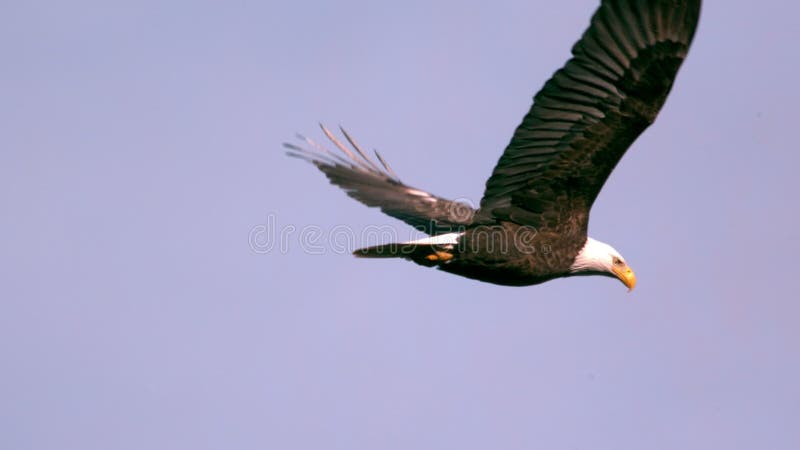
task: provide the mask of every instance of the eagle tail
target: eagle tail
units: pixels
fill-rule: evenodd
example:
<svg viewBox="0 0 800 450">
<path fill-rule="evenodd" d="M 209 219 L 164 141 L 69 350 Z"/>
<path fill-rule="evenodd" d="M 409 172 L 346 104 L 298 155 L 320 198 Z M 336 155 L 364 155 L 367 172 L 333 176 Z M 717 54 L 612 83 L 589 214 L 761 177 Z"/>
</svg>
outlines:
<svg viewBox="0 0 800 450">
<path fill-rule="evenodd" d="M 459 232 L 439 235 L 404 243 L 391 243 L 357 249 L 353 253 L 356 257 L 373 258 L 402 258 L 411 260 L 420 264 L 430 266 L 439 264 L 448 261 L 454 257 L 453 249 L 458 244 L 459 238 L 463 233 Z"/>
</svg>

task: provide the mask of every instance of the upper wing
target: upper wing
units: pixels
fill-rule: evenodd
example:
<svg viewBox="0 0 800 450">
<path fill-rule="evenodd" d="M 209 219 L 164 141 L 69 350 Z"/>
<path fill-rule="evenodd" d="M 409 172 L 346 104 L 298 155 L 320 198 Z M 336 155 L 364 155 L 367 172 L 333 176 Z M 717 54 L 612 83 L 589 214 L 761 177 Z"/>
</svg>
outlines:
<svg viewBox="0 0 800 450">
<path fill-rule="evenodd" d="M 429 193 L 403 184 L 379 154 L 374 152 L 381 166 L 371 160 L 345 131 L 341 130 L 347 140 L 356 152 L 351 151 L 326 128 L 321 126 L 325 134 L 344 155 L 332 152 L 309 139 L 300 136 L 313 150 L 286 143 L 283 145 L 291 150 L 287 154 L 310 161 L 324 172 L 331 182 L 345 190 L 348 195 L 371 207 L 380 207 L 384 213 L 401 220 L 431 235 L 452 231 L 470 223 L 476 211 L 466 204 L 440 198 Z"/>
<path fill-rule="evenodd" d="M 592 18 L 588 29 L 572 49 L 573 57 L 549 80 L 535 97 L 533 106 L 517 129 L 487 183 L 475 222 L 501 219 L 543 228 L 578 227 L 574 231 L 585 232 L 590 208 L 608 176 L 629 146 L 654 120 L 670 90 L 677 72 L 686 55 L 699 18 L 701 0 L 604 0 Z"/>
</svg>

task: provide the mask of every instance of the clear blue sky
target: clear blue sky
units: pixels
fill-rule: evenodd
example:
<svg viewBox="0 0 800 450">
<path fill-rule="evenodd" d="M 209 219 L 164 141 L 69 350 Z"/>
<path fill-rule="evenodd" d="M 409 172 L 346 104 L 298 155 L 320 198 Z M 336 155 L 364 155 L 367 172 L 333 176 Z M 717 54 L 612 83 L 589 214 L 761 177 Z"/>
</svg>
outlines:
<svg viewBox="0 0 800 450">
<path fill-rule="evenodd" d="M 364 261 L 332 249 L 362 244 L 361 229 L 389 225 L 402 238 L 412 235 L 406 226 L 344 196 L 308 164 L 285 157 L 281 144 L 299 131 L 320 139 L 317 122 L 345 125 L 364 146 L 378 148 L 406 182 L 444 196 L 478 200 L 487 176 L 539 87 L 565 60 L 599 1 L 500 1 L 490 2 L 402 2 L 391 6 L 370 1 L 306 2 L 6 2 L 0 14 L 0 449 L 190 449 L 351 450 L 590 449 L 800 449 L 800 371 L 797 280 L 800 218 L 797 199 L 800 5 L 789 1 L 706 1 L 693 49 L 656 124 L 639 139 L 611 177 L 593 210 L 590 234 L 617 247 L 636 271 L 640 282 L 630 295 L 618 281 L 598 277 L 558 280 L 534 287 L 510 288 L 484 284 L 399 261 Z M 250 235 L 266 226 L 286 233 L 285 245 L 253 251 Z"/>
</svg>

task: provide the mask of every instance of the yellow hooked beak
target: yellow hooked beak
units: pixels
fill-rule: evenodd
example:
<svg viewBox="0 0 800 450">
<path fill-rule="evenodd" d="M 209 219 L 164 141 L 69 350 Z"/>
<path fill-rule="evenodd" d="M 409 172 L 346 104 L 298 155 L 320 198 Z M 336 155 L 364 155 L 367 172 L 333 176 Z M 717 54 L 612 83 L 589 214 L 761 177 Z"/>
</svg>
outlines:
<svg viewBox="0 0 800 450">
<path fill-rule="evenodd" d="M 630 267 L 625 265 L 621 267 L 612 267 L 612 270 L 615 274 L 629 290 L 629 292 L 632 291 L 636 284 L 636 277 L 634 273 Z"/>
</svg>

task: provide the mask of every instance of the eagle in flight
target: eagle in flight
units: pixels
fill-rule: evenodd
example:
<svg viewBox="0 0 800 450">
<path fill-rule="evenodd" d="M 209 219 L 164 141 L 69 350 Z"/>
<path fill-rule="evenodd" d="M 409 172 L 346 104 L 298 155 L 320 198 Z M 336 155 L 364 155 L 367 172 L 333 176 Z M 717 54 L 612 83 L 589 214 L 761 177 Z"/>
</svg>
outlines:
<svg viewBox="0 0 800 450">
<path fill-rule="evenodd" d="M 332 151 L 302 136 L 305 146 L 285 144 L 289 154 L 309 161 L 350 196 L 430 235 L 426 238 L 404 243 L 391 243 L 355 250 L 355 256 L 371 258 L 402 258 L 462 276 L 496 284 L 518 286 L 536 284 L 559 277 L 583 275 L 602 275 L 617 278 L 631 290 L 636 282 L 635 274 L 613 246 L 587 236 L 589 212 L 602 186 L 627 149 L 655 119 L 673 85 L 677 72 L 686 56 L 699 19 L 701 0 L 603 0 L 591 19 L 589 27 L 573 47 L 571 59 L 549 79 L 533 99 L 533 105 L 515 131 L 486 184 L 478 210 L 402 183 L 380 154 L 372 158 L 341 128 L 345 143 L 323 126 L 323 132 L 339 151 Z"/>
</svg>

